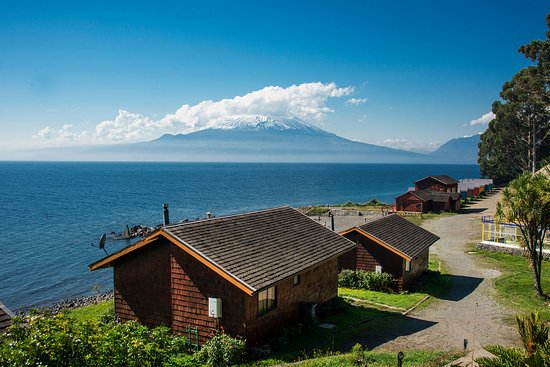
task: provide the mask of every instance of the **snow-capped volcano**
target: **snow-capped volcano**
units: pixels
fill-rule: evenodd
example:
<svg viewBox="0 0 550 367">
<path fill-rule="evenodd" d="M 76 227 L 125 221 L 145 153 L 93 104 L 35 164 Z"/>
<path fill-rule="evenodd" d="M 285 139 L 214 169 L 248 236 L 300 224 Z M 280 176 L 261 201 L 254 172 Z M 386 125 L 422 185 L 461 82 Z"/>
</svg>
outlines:
<svg viewBox="0 0 550 367">
<path fill-rule="evenodd" d="M 148 142 L 103 146 L 95 146 L 72 149 L 71 156 L 81 160 L 159 161 L 240 162 L 302 162 L 351 163 L 442 163 L 441 158 L 358 142 L 354 142 L 321 129 L 294 117 L 275 117 L 263 115 L 229 116 L 222 119 L 213 120 L 202 129 L 191 133 L 174 135 L 166 134 L 159 138 Z M 42 151 L 40 156 L 44 157 L 48 153 Z"/>
<path fill-rule="evenodd" d="M 300 131 L 303 133 L 326 133 L 325 131 L 305 122 L 297 117 L 288 118 L 284 117 L 274 117 L 262 115 L 252 115 L 248 116 L 241 116 L 233 118 L 224 119 L 223 121 L 217 121 L 210 125 L 209 129 L 233 130 L 250 131 L 254 131 L 273 130 L 277 131 L 294 130 Z"/>
</svg>

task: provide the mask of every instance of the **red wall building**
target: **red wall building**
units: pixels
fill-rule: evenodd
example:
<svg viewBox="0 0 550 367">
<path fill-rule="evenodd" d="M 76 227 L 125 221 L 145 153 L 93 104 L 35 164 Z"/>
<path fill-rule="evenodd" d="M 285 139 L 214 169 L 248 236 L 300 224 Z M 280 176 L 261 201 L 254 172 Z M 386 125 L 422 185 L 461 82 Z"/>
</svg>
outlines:
<svg viewBox="0 0 550 367">
<path fill-rule="evenodd" d="M 382 271 L 393 275 L 397 282 L 397 290 L 401 291 L 407 288 L 421 275 L 428 269 L 429 247 L 440 238 L 428 231 L 410 222 L 396 214 L 393 214 L 340 233 L 345 237 L 358 244 L 357 248 L 341 256 L 339 260 L 339 269 L 360 269 L 370 272 Z"/>
<path fill-rule="evenodd" d="M 416 191 L 427 190 L 437 191 L 442 192 L 451 192 L 455 193 L 458 192 L 458 181 L 453 178 L 449 176 L 443 175 L 436 176 L 429 176 L 414 182 Z"/>
<path fill-rule="evenodd" d="M 277 334 L 281 328 L 299 322 L 304 304 L 322 304 L 337 296 L 338 257 L 355 248 L 355 244 L 290 207 L 283 207 L 263 211 L 210 219 L 164 227 L 142 241 L 90 265 L 91 271 L 111 266 L 114 270 L 115 314 L 121 320 L 136 320 L 148 326 L 165 325 L 171 327 L 174 333 L 185 334 L 188 326 L 198 327 L 200 344 L 206 341 L 212 331 L 222 327 L 229 334 L 246 338 L 249 345 L 265 341 Z M 221 317 L 213 317 L 209 313 L 209 299 L 221 299 Z"/>
</svg>

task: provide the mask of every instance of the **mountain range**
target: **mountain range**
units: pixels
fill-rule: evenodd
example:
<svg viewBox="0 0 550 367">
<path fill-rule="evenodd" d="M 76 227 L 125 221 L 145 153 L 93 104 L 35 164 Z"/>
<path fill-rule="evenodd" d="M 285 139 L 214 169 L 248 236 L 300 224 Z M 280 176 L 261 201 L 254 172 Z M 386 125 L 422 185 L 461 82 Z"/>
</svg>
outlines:
<svg viewBox="0 0 550 367">
<path fill-rule="evenodd" d="M 443 144 L 435 151 L 431 153 L 432 156 L 445 157 L 445 156 L 454 157 L 455 162 L 460 163 L 477 163 L 478 155 L 478 145 L 480 142 L 480 133 L 475 135 L 452 139 Z"/>
<path fill-rule="evenodd" d="M 194 162 L 279 162 L 366 163 L 474 163 L 477 159 L 470 162 L 463 160 L 464 154 L 457 155 L 453 153 L 453 149 L 459 149 L 461 145 L 454 143 L 446 147 L 449 142 L 431 154 L 423 154 L 353 141 L 328 132 L 296 118 L 277 118 L 266 116 L 254 116 L 229 119 L 212 127 L 191 133 L 174 135 L 166 134 L 155 140 L 128 144 L 82 146 L 44 149 L 27 154 L 36 155 L 28 159 L 51 160 L 58 160 L 62 157 L 68 157 L 72 160 L 117 161 L 171 161 Z M 474 155 L 477 157 L 477 146 Z"/>
</svg>

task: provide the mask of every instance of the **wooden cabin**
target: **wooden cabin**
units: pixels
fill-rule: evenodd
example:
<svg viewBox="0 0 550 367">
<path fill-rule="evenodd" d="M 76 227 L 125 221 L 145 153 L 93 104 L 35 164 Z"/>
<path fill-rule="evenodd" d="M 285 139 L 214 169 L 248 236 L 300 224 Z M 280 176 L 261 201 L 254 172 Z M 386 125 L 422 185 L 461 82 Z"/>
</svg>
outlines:
<svg viewBox="0 0 550 367">
<path fill-rule="evenodd" d="M 446 175 L 440 175 L 436 176 L 429 176 L 414 182 L 416 191 L 429 190 L 443 192 L 451 192 L 455 193 L 458 192 L 458 187 L 459 181 L 458 181 L 451 177 Z"/>
<path fill-rule="evenodd" d="M 13 323 L 14 314 L 4 305 L 0 302 L 0 334 L 5 333 L 7 330 Z"/>
<path fill-rule="evenodd" d="M 187 327 L 198 327 L 199 343 L 206 342 L 212 330 L 222 327 L 229 335 L 245 337 L 250 346 L 277 336 L 283 326 L 299 323 L 305 306 L 324 303 L 336 297 L 338 284 L 338 257 L 356 247 L 355 243 L 341 236 L 289 206 L 236 215 L 166 226 L 151 234 L 141 241 L 90 265 L 91 271 L 112 266 L 114 274 L 115 316 L 121 320 L 136 320 L 148 326 L 167 325 L 177 334 L 186 334 Z"/>
<path fill-rule="evenodd" d="M 423 213 L 434 212 L 458 212 L 461 206 L 460 193 L 456 192 L 443 192 L 428 190 L 424 190 L 420 191 L 409 191 L 395 198 L 396 204 L 396 211 L 403 211 Z"/>
<path fill-rule="evenodd" d="M 412 283 L 428 269 L 429 253 L 429 247 L 440 238 L 436 235 L 412 223 L 396 214 L 392 214 L 340 233 L 345 237 L 358 244 L 357 248 L 341 256 L 338 261 L 340 269 L 360 269 L 371 272 L 386 272 L 393 275 L 397 282 L 397 290 L 407 289 Z"/>
</svg>

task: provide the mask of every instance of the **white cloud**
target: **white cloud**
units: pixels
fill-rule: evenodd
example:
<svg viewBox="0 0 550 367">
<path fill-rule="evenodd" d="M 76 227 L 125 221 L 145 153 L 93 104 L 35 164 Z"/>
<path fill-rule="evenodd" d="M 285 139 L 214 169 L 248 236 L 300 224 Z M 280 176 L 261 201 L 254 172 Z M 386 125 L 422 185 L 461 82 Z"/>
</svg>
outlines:
<svg viewBox="0 0 550 367">
<path fill-rule="evenodd" d="M 48 126 L 40 130 L 31 138 L 42 141 L 46 146 L 59 146 L 86 143 L 90 142 L 89 136 L 91 135 L 88 132 L 84 131 L 78 133 L 72 132 L 72 124 L 65 124 L 58 130 L 53 129 Z"/>
<path fill-rule="evenodd" d="M 379 141 L 373 142 L 373 144 L 384 146 L 392 148 L 405 150 L 417 152 L 427 152 L 434 151 L 442 144 L 437 141 L 428 142 L 417 140 L 412 140 L 401 138 L 389 138 Z"/>
<path fill-rule="evenodd" d="M 48 140 L 52 138 L 52 129 L 48 126 L 40 130 L 35 134 L 37 135 L 33 135 L 33 138 L 39 138 L 43 139 Z"/>
<path fill-rule="evenodd" d="M 327 106 L 327 101 L 332 98 L 339 98 L 349 95 L 355 91 L 353 87 L 339 87 L 334 83 L 305 83 L 288 87 L 271 86 L 229 99 L 223 99 L 218 101 L 206 100 L 194 105 L 184 104 L 174 114 L 169 114 L 158 120 L 153 120 L 148 117 L 123 110 L 119 110 L 115 119 L 103 121 L 96 125 L 94 130 L 89 132 L 74 133 L 70 131 L 71 125 L 66 125 L 57 132 L 43 129 L 34 136 L 52 141 L 80 143 L 117 143 L 149 140 L 166 133 L 189 133 L 207 128 L 220 127 L 227 120 L 247 116 L 264 115 L 278 117 L 289 117 L 296 116 L 310 122 L 321 122 L 326 114 L 334 112 L 331 108 Z"/>
<path fill-rule="evenodd" d="M 368 98 L 351 98 L 345 101 L 346 104 L 357 105 L 365 103 L 368 101 Z"/>
<path fill-rule="evenodd" d="M 101 141 L 118 142 L 143 140 L 143 139 L 151 136 L 159 129 L 156 123 L 145 116 L 138 114 L 134 114 L 124 110 L 119 110 L 115 119 L 103 121 L 96 125 L 95 130 L 93 135 L 96 140 Z"/>
<path fill-rule="evenodd" d="M 491 121 L 496 117 L 494 113 L 492 112 L 488 112 L 480 117 L 480 118 L 473 120 L 472 120 L 466 125 L 464 126 L 471 126 L 488 124 Z"/>
</svg>

